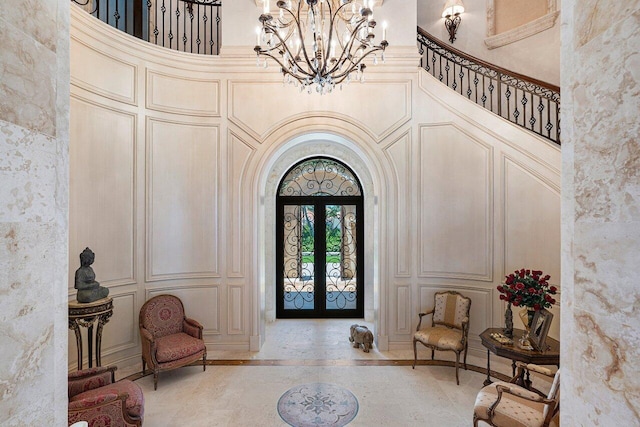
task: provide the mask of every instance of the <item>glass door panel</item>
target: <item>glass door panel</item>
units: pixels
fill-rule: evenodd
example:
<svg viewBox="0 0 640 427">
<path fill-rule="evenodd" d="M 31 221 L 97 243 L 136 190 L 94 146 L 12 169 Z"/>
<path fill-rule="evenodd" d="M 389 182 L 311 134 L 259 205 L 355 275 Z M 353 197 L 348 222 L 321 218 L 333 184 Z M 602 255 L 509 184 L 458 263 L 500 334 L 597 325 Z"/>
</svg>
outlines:
<svg viewBox="0 0 640 427">
<path fill-rule="evenodd" d="M 312 310 L 316 309 L 315 298 L 315 277 L 314 273 L 315 243 L 315 218 L 313 205 L 284 205 L 283 246 L 283 296 L 284 310 Z"/>
<path fill-rule="evenodd" d="M 326 205 L 325 210 L 326 252 L 325 263 L 326 279 L 325 296 L 326 300 L 325 304 L 326 310 L 357 310 L 357 300 L 358 294 L 357 289 L 356 258 L 356 205 Z"/>
</svg>

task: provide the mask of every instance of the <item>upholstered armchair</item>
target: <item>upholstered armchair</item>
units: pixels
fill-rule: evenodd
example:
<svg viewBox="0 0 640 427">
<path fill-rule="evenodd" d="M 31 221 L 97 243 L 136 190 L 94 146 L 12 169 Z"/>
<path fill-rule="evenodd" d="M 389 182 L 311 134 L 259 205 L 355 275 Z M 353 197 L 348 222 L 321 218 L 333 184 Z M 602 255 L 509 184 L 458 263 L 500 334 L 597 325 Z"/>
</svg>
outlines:
<svg viewBox="0 0 640 427">
<path fill-rule="evenodd" d="M 122 427 L 142 426 L 144 411 L 144 398 L 141 388 L 136 384 L 128 380 L 115 381 L 115 373 L 116 367 L 96 367 L 71 373 L 68 377 L 68 420 L 69 426 L 79 421 L 87 421 L 90 427 L 105 426 Z"/>
<path fill-rule="evenodd" d="M 206 370 L 206 348 L 202 337 L 203 327 L 197 321 L 185 317 L 184 307 L 180 299 L 176 296 L 163 294 L 156 296 L 145 302 L 140 311 L 139 318 L 139 324 L 142 347 L 142 369 L 144 373 L 147 363 L 154 373 L 154 390 L 156 390 L 159 372 L 169 370 L 188 365 L 202 358 L 203 370 Z"/>
<path fill-rule="evenodd" d="M 517 373 L 509 383 L 498 381 L 482 388 L 476 398 L 474 409 L 474 427 L 478 427 L 480 420 L 492 426 L 499 427 L 559 427 L 559 403 L 560 369 L 554 375 L 551 370 L 537 365 L 517 362 Z M 524 369 L 530 372 L 536 372 L 554 378 L 550 390 L 546 397 L 515 384 L 516 380 L 522 377 Z"/>
<path fill-rule="evenodd" d="M 467 369 L 466 361 L 468 345 L 469 316 L 471 300 L 454 291 L 445 291 L 434 294 L 434 308 L 424 313 L 419 313 L 419 322 L 413 340 L 414 358 L 413 369 L 417 361 L 417 346 L 418 342 L 431 349 L 431 359 L 434 360 L 434 351 L 453 351 L 456 355 L 456 381 L 459 386 L 459 363 L 460 353 L 464 350 L 464 368 Z M 422 328 L 423 317 L 431 314 L 431 326 Z"/>
</svg>

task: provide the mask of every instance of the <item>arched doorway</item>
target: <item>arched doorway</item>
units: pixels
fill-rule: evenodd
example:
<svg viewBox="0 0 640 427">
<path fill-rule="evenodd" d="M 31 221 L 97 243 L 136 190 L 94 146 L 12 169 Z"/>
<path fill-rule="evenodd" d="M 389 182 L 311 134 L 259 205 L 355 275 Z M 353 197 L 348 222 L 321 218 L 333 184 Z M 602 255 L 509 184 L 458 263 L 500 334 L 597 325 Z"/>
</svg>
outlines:
<svg viewBox="0 0 640 427">
<path fill-rule="evenodd" d="M 276 317 L 281 318 L 364 318 L 364 220 L 362 187 L 355 174 L 345 165 L 336 160 L 323 157 L 314 157 L 300 162 L 289 169 L 280 183 L 276 200 L 276 276 L 277 280 L 276 297 Z"/>
</svg>

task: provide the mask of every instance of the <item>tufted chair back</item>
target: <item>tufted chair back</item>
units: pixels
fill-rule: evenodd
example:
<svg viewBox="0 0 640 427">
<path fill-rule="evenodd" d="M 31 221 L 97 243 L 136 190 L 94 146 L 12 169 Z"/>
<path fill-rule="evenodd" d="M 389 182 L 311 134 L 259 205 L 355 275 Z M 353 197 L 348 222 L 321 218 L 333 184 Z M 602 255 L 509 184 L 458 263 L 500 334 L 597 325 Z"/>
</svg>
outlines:
<svg viewBox="0 0 640 427">
<path fill-rule="evenodd" d="M 185 317 L 184 307 L 180 299 L 172 295 L 160 295 L 147 301 L 141 309 L 139 319 L 140 325 L 146 329 L 155 337 L 161 337 L 178 333 L 183 331 L 183 321 Z"/>
<path fill-rule="evenodd" d="M 456 328 L 461 329 L 464 321 L 468 321 L 469 312 L 471 301 L 470 299 L 454 292 L 439 292 L 434 295 L 435 303 L 433 317 L 433 325 L 443 325 Z"/>
</svg>

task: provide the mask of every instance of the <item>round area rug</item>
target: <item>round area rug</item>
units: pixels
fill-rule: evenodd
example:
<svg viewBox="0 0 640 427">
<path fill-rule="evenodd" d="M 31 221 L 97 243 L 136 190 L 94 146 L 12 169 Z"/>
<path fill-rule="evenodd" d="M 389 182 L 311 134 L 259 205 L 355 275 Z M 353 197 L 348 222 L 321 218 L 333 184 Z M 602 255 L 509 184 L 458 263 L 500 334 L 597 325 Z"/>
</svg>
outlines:
<svg viewBox="0 0 640 427">
<path fill-rule="evenodd" d="M 344 426 L 356 417 L 358 410 L 358 402 L 356 398 L 349 390 L 333 384 L 319 383 L 310 383 L 296 386 L 290 389 L 281 396 L 277 405 L 279 414 L 284 421 L 295 427 L 313 427 L 330 426 L 339 427 Z"/>
</svg>

